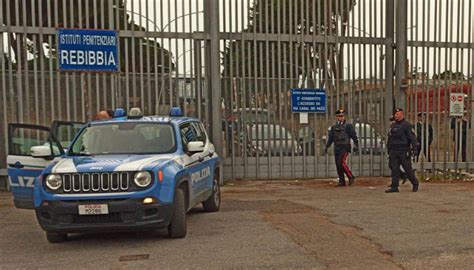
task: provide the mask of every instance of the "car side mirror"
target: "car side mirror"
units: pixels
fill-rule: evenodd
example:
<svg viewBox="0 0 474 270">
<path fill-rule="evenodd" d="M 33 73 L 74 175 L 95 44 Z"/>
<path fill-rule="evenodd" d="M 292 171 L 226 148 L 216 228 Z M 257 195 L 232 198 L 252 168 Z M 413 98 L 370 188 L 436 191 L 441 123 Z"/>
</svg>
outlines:
<svg viewBox="0 0 474 270">
<path fill-rule="evenodd" d="M 192 141 L 194 142 L 190 142 L 187 144 L 188 152 L 192 154 L 195 153 L 199 152 L 203 152 L 204 150 L 204 143 L 200 141 Z"/>
<path fill-rule="evenodd" d="M 50 147 L 49 145 L 47 146 L 34 146 L 30 148 L 31 157 L 38 158 L 50 159 L 54 157 Z"/>
</svg>

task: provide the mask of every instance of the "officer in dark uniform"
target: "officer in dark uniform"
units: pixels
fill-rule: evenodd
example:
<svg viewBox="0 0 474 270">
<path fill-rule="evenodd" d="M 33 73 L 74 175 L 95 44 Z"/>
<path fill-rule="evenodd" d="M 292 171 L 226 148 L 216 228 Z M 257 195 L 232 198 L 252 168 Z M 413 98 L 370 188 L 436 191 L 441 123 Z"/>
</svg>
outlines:
<svg viewBox="0 0 474 270">
<path fill-rule="evenodd" d="M 420 113 L 422 112 L 418 113 L 418 121 L 416 124 L 416 129 L 417 143 L 418 141 L 416 156 L 416 162 L 418 162 L 421 152 L 423 152 L 423 154 L 428 160 L 428 162 L 431 162 L 431 155 L 430 151 L 431 145 L 433 141 L 433 130 L 432 125 L 427 123 L 426 120 L 426 113 Z M 423 145 L 423 150 L 422 148 Z"/>
<path fill-rule="evenodd" d="M 387 145 L 389 165 L 390 170 L 392 169 L 390 163 L 390 155 L 391 147 L 390 149 L 391 141 L 391 134 L 389 129 L 389 131 L 387 135 Z M 402 184 L 406 184 L 405 183 L 407 179 L 407 176 L 403 168 L 401 168 L 400 173 L 400 177 L 402 180 Z M 390 124 L 390 128 L 391 130 L 392 126 L 396 123 L 394 116 L 393 115 L 389 118 Z M 391 187 L 391 183 L 390 185 L 387 187 Z"/>
<path fill-rule="evenodd" d="M 400 165 L 402 166 L 406 173 L 410 182 L 411 182 L 413 186 L 412 191 L 417 193 L 419 184 L 412 168 L 411 159 L 411 155 L 417 148 L 417 144 L 416 137 L 409 122 L 404 119 L 403 109 L 397 108 L 394 115 L 395 122 L 390 129 L 390 139 L 389 146 L 390 150 L 389 155 L 389 166 L 391 169 L 391 176 L 392 178 L 391 187 L 385 191 L 386 193 L 399 192 L 398 188 L 401 170 L 400 169 Z"/>
<path fill-rule="evenodd" d="M 325 150 L 326 155 L 328 150 L 328 149 L 334 141 L 335 160 L 339 179 L 338 187 L 346 185 L 344 174 L 346 174 L 349 180 L 349 185 L 353 184 L 355 180 L 354 176 L 347 165 L 346 162 L 348 155 L 351 151 L 351 147 L 350 140 L 354 141 L 354 152 L 358 152 L 358 140 L 356 132 L 353 125 L 346 122 L 344 114 L 346 110 L 342 109 L 336 110 L 337 123 L 331 127 L 331 128 Z"/>
</svg>

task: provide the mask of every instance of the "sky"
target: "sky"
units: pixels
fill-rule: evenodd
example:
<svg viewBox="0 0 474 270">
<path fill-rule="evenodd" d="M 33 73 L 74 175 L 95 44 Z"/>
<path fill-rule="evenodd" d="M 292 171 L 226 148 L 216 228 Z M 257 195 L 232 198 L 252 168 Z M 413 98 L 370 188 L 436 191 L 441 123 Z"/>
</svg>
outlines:
<svg viewBox="0 0 474 270">
<path fill-rule="evenodd" d="M 408 40 L 417 40 L 443 41 L 461 42 L 474 42 L 474 0 L 408 0 Z M 183 31 L 187 32 L 204 31 L 204 0 L 126 0 L 126 8 L 137 24 L 148 27 L 149 31 Z M 409 48 L 407 54 L 411 67 L 427 73 L 431 76 L 435 73 L 449 69 L 469 74 L 473 73 L 472 66 L 473 62 L 472 55 L 468 55 L 468 50 L 440 50 L 416 48 Z M 351 36 L 383 37 L 385 31 L 384 27 L 385 1 L 375 0 L 358 0 L 350 16 L 348 29 Z M 385 49 L 380 46 L 372 46 L 365 49 L 356 45 L 353 51 L 351 46 L 345 46 L 345 55 L 353 55 L 354 57 L 346 57 L 344 64 L 344 77 L 381 77 L 380 66 L 384 66 L 385 56 Z M 239 32 L 247 27 L 248 17 L 248 12 L 253 0 L 215 0 L 220 2 L 221 15 L 219 24 L 222 32 Z M 191 40 L 174 40 L 170 42 L 166 40 L 162 45 L 173 53 L 180 74 L 190 74 L 195 73 L 193 62 L 193 44 Z M 3 38 L 6 42 L 6 33 Z M 351 58 L 357 59 L 354 63 Z"/>
<path fill-rule="evenodd" d="M 134 0 L 130 1 L 126 1 L 126 7 L 130 14 L 133 15 L 136 22 L 140 22 L 151 31 L 157 29 L 166 32 L 185 32 L 204 31 L 204 0 L 199 0 Z M 221 0 L 220 10 L 226 16 L 220 16 L 220 25 L 221 31 L 231 32 L 239 32 L 247 27 L 249 4 L 253 3 L 253 0 Z M 171 51 L 178 63 L 178 69 L 180 74 L 191 76 L 195 71 L 193 67 L 193 55 L 192 50 L 193 46 L 192 41 L 186 41 L 181 40 L 169 42 L 165 41 L 162 45 L 167 49 Z M 150 20 L 146 19 L 147 9 Z M 221 51 L 225 50 L 222 44 Z M 156 13 L 156 22 L 154 19 Z"/>
<path fill-rule="evenodd" d="M 408 38 L 412 40 L 420 40 L 427 39 L 435 42 L 435 29 L 437 41 L 474 42 L 472 25 L 474 21 L 470 14 L 474 14 L 474 0 L 408 0 L 408 20 L 407 24 Z M 155 22 L 147 21 L 135 13 L 134 17 L 137 22 L 141 19 L 143 26 L 147 23 L 150 30 L 156 27 L 165 26 L 164 31 L 203 31 L 203 0 L 166 0 L 156 1 L 134 0 L 127 2 L 127 9 L 145 14 L 147 10 L 150 18 L 155 17 L 151 14 L 156 10 L 157 18 Z M 430 75 L 448 69 L 461 71 L 465 74 L 472 74 L 472 54 L 470 59 L 466 50 L 463 51 L 462 58 L 460 50 L 458 58 L 455 50 L 440 50 L 416 48 L 409 48 L 407 54 L 410 64 L 410 69 L 415 68 Z M 383 37 L 385 31 L 384 18 L 385 10 L 384 1 L 374 0 L 359 0 L 351 13 L 349 32 L 352 36 Z M 356 62 L 346 60 L 344 64 L 344 72 L 346 77 L 355 75 L 356 78 L 363 76 L 381 77 L 380 66 L 384 66 L 385 57 L 385 49 L 378 46 L 366 47 L 365 51 L 357 46 L 353 51 L 346 45 L 346 55 L 354 54 Z M 250 6 L 253 0 L 220 0 L 222 16 L 220 18 L 221 31 L 230 32 L 238 32 L 247 27 L 249 4 Z M 180 41 L 163 44 L 165 48 L 169 49 L 178 60 L 178 69 L 181 74 L 193 72 L 191 64 L 192 50 L 191 42 Z M 435 57 L 440 68 L 435 68 Z M 372 72 L 366 63 L 372 63 Z M 151 5 L 156 2 L 156 9 Z M 159 5 L 163 5 L 161 12 Z M 440 15 L 439 10 L 444 10 Z M 369 16 L 360 14 L 370 14 Z"/>
</svg>

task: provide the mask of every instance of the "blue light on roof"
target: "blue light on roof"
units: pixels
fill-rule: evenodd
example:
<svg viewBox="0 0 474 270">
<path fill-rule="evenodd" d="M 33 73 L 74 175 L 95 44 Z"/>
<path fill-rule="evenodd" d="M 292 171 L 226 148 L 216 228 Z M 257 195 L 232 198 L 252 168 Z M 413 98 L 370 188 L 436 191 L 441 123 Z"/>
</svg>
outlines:
<svg viewBox="0 0 474 270">
<path fill-rule="evenodd" d="M 125 117 L 126 115 L 126 113 L 124 109 L 122 108 L 117 108 L 114 112 L 114 118 Z"/>
<path fill-rule="evenodd" d="M 180 117 L 184 115 L 183 112 L 180 107 L 173 107 L 170 111 L 170 116 L 173 117 Z"/>
</svg>

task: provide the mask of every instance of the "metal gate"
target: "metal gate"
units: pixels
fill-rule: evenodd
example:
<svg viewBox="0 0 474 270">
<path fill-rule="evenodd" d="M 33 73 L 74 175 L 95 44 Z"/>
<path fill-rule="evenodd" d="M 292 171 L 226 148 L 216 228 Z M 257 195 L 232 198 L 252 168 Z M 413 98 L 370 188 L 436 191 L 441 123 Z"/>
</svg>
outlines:
<svg viewBox="0 0 474 270">
<path fill-rule="evenodd" d="M 360 153 L 351 157 L 349 163 L 356 175 L 378 176 L 388 174 L 385 146 L 388 119 L 395 105 L 406 108 L 408 119 L 414 124 L 418 113 L 427 112 L 426 121 L 432 125 L 435 134 L 431 147 L 431 159 L 420 158 L 416 166 L 433 172 L 472 168 L 472 133 L 470 128 L 474 58 L 472 0 L 317 0 L 75 0 L 0 0 L 0 61 L 1 109 L 0 113 L 1 133 L 0 168 L 5 166 L 7 122 L 17 122 L 49 125 L 53 119 L 88 121 L 100 110 L 139 107 L 147 114 L 167 114 L 171 106 L 181 106 L 186 114 L 203 120 L 224 161 L 224 178 L 300 178 L 331 177 L 336 175 L 333 154 L 325 155 L 322 150 L 336 109 L 345 108 L 360 138 Z M 56 54 L 57 28 L 111 29 L 118 31 L 119 39 L 120 70 L 115 73 L 59 72 Z M 291 88 L 316 88 L 326 90 L 328 111 L 323 114 L 309 114 L 308 124 L 301 124 L 299 115 L 291 112 L 290 92 Z M 462 92 L 465 96 L 466 121 L 454 120 L 452 130 L 449 112 L 449 94 Z M 421 132 L 428 135 L 429 129 L 422 126 Z M 422 136 L 422 147 L 430 143 Z"/>
</svg>

